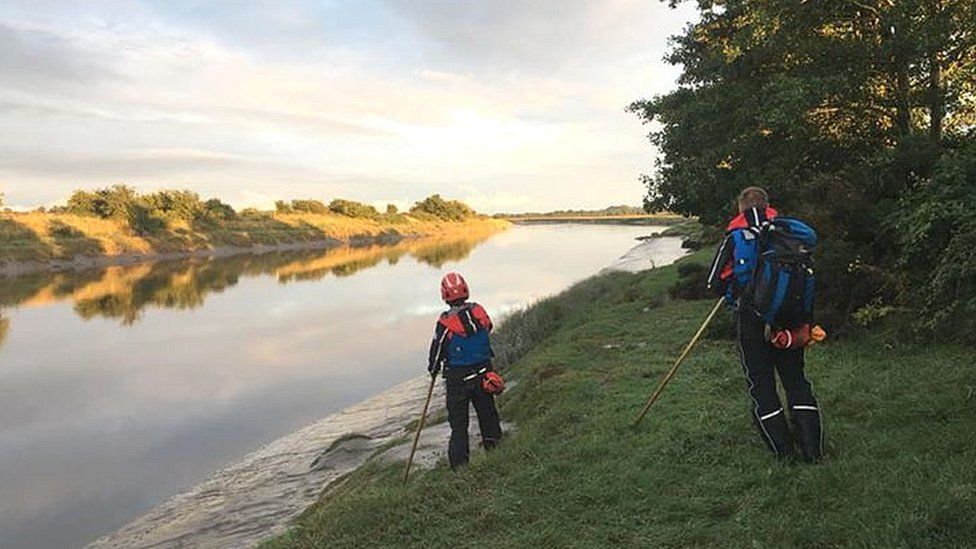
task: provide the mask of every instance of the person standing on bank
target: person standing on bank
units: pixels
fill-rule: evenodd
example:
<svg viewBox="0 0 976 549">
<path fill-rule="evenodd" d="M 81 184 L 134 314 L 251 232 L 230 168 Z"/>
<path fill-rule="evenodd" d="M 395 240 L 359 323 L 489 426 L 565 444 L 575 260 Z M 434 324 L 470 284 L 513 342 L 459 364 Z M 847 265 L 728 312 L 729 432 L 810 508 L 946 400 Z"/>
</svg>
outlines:
<svg viewBox="0 0 976 549">
<path fill-rule="evenodd" d="M 729 223 L 725 237 L 716 254 L 709 272 L 708 286 L 726 297 L 735 319 L 740 360 L 753 406 L 753 420 L 762 439 L 777 458 L 792 459 L 795 439 L 805 462 L 818 462 L 823 455 L 823 433 L 819 406 L 804 372 L 804 349 L 810 342 L 822 339 L 825 333 L 818 327 L 811 328 L 814 282 L 811 254 L 816 244 L 816 232 L 797 219 L 781 217 L 769 204 L 767 192 L 759 187 L 748 187 L 738 195 L 739 214 Z M 785 411 L 778 396 L 774 372 L 778 374 L 786 395 L 794 432 L 790 432 Z"/>
<path fill-rule="evenodd" d="M 446 385 L 446 404 L 451 432 L 448 450 L 449 463 L 452 469 L 466 464 L 469 458 L 468 424 L 469 416 L 469 403 L 475 407 L 483 445 L 486 450 L 492 450 L 500 441 L 502 434 L 494 397 L 504 389 L 503 380 L 493 371 L 491 360 L 493 356 L 489 337 L 494 326 L 482 305 L 469 301 L 469 286 L 460 274 L 452 272 L 444 276 L 441 283 L 441 297 L 451 308 L 441 314 L 437 322 L 429 354 L 428 372 L 435 378 L 442 369 Z"/>
</svg>

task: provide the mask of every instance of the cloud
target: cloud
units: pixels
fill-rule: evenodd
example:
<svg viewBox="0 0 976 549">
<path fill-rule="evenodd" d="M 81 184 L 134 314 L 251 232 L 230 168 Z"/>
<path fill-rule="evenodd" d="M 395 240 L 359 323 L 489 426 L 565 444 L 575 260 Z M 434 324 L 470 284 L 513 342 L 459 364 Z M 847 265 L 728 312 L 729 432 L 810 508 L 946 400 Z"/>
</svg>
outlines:
<svg viewBox="0 0 976 549">
<path fill-rule="evenodd" d="M 110 73 L 103 57 L 95 52 L 80 50 L 68 37 L 41 30 L 19 28 L 0 22 L 0 81 L 4 81 L 4 86 L 32 90 L 35 86 L 76 85 L 89 83 Z"/>
<path fill-rule="evenodd" d="M 650 166 L 653 153 L 645 141 L 646 130 L 622 108 L 635 98 L 665 91 L 676 73 L 661 63 L 666 36 L 678 30 L 689 13 L 655 3 L 612 1 L 453 2 L 377 0 L 343 3 L 253 1 L 230 8 L 222 3 L 145 1 L 128 3 L 124 12 L 111 2 L 75 3 L 8 2 L 0 6 L 0 171 L 10 203 L 40 204 L 61 198 L 73 188 L 125 181 L 140 188 L 184 187 L 246 203 L 266 203 L 268 197 L 337 197 L 408 204 L 434 192 L 469 199 L 485 209 L 596 207 L 608 201 L 638 203 L 643 192 L 636 177 Z"/>
</svg>

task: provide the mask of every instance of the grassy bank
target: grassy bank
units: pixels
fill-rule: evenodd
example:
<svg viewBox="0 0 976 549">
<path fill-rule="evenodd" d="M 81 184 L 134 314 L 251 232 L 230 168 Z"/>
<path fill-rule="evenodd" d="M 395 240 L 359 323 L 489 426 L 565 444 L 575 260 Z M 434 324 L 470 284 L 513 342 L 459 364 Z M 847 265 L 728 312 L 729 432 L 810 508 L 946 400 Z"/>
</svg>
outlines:
<svg viewBox="0 0 976 549">
<path fill-rule="evenodd" d="M 708 311 L 713 302 L 670 300 L 665 291 L 678 278 L 675 267 L 640 274 L 617 273 L 591 279 L 506 321 L 498 335 L 501 360 L 510 363 L 505 375 L 520 382 L 501 399 L 501 414 L 519 427 L 496 452 L 476 458 L 465 470 L 453 473 L 443 467 L 417 475 L 406 488 L 400 486 L 398 465 L 370 464 L 327 492 L 319 504 L 308 510 L 286 535 L 268 543 L 266 547 L 590 547 L 613 546 L 680 547 L 963 547 L 976 540 L 976 387 L 972 350 L 946 343 L 908 344 L 893 321 L 842 341 L 832 341 L 809 351 L 808 369 L 825 411 L 828 459 L 818 466 L 775 464 L 752 429 L 744 381 L 725 321 L 716 324 L 638 430 L 629 427 L 637 409 Z M 684 260 L 705 262 L 703 252 Z"/>
<path fill-rule="evenodd" d="M 508 225 L 504 221 L 478 217 L 462 221 L 444 221 L 399 214 L 388 219 L 355 218 L 333 213 L 317 214 L 306 213 L 242 215 L 232 219 L 207 223 L 171 222 L 163 229 L 150 234 L 139 234 L 120 221 L 87 216 L 33 212 L 0 214 L 0 262 L 42 262 L 54 260 L 68 260 L 84 257 L 114 256 L 131 254 L 152 255 L 219 249 L 225 247 L 246 247 L 327 241 L 346 242 L 457 233 L 466 233 L 499 230 Z"/>
</svg>

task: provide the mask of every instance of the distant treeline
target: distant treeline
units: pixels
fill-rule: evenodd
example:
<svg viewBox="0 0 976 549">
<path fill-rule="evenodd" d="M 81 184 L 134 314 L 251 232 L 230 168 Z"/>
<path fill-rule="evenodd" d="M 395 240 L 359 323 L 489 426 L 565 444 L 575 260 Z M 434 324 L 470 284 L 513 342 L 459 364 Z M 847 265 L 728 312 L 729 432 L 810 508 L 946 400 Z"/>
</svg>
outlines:
<svg viewBox="0 0 976 549">
<path fill-rule="evenodd" d="M 621 216 L 646 215 L 645 210 L 641 207 L 625 205 L 617 205 L 598 210 L 559 210 L 547 212 L 502 213 L 496 214 L 493 216 L 499 218 L 550 217 L 600 217 Z"/>
<path fill-rule="evenodd" d="M 275 202 L 275 210 L 271 212 L 249 208 L 238 211 L 218 198 L 203 199 L 195 192 L 188 190 L 165 190 L 149 193 L 140 193 L 125 184 L 90 191 L 78 190 L 71 195 L 65 205 L 52 208 L 46 211 L 115 220 L 126 224 L 137 233 L 150 234 L 164 230 L 174 222 L 208 225 L 215 225 L 241 218 L 272 217 L 276 215 L 305 214 L 336 215 L 396 223 L 407 221 L 407 214 L 412 218 L 431 221 L 462 221 L 479 215 L 463 202 L 443 199 L 438 193 L 415 203 L 406 214 L 400 213 L 395 205 L 389 204 L 383 214 L 371 205 L 346 199 L 335 199 L 328 203 L 313 199 L 301 199 Z"/>
</svg>

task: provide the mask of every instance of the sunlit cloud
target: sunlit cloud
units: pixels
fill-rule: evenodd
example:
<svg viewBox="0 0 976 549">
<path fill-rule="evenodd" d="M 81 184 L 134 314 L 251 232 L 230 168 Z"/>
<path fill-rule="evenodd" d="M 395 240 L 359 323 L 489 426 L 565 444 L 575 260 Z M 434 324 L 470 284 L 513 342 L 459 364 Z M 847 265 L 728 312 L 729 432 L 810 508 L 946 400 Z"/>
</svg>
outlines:
<svg viewBox="0 0 976 549">
<path fill-rule="evenodd" d="M 690 9 L 672 10 L 657 2 L 403 2 L 378 0 L 329 4 L 290 0 L 229 5 L 197 2 L 4 3 L 0 8 L 0 180 L 11 204 L 38 205 L 61 199 L 74 188 L 125 182 L 145 190 L 167 187 L 190 187 L 205 195 L 219 195 L 239 206 L 268 206 L 274 198 L 349 198 L 378 203 L 408 204 L 433 192 L 468 200 L 481 210 L 599 207 L 612 203 L 639 203 L 642 190 L 636 177 L 650 166 L 654 156 L 636 119 L 622 110 L 633 99 L 668 90 L 677 73 L 661 61 L 668 36 L 677 32 L 690 16 Z"/>
</svg>

